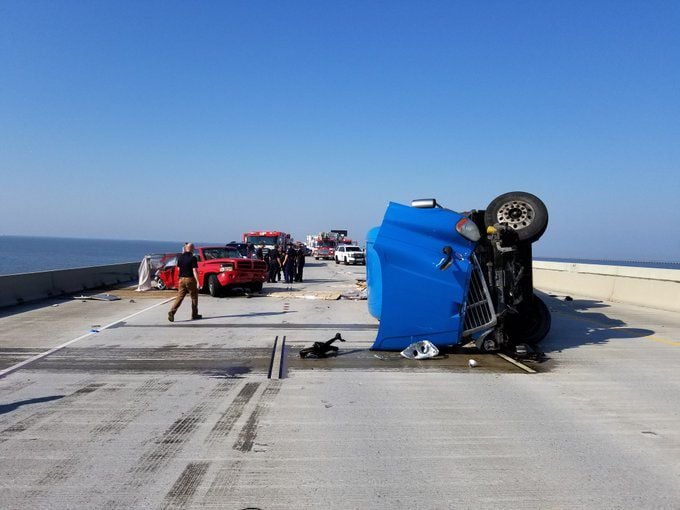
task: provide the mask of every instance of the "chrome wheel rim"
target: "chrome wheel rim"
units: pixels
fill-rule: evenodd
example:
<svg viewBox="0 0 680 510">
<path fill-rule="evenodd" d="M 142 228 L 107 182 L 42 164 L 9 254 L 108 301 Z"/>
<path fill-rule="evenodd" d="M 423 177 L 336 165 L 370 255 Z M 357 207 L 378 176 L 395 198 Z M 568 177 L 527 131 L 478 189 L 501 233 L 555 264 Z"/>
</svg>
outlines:
<svg viewBox="0 0 680 510">
<path fill-rule="evenodd" d="M 499 223 L 506 224 L 515 230 L 524 228 L 530 225 L 533 221 L 535 217 L 535 212 L 532 206 L 527 202 L 519 200 L 515 200 L 504 204 L 500 207 L 497 213 L 497 219 Z"/>
</svg>

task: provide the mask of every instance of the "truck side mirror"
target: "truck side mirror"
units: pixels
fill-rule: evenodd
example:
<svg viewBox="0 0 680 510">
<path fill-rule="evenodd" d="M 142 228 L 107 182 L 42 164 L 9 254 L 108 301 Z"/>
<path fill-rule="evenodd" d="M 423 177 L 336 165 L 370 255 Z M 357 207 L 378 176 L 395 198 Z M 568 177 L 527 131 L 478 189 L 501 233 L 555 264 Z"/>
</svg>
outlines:
<svg viewBox="0 0 680 510">
<path fill-rule="evenodd" d="M 433 208 L 438 207 L 438 203 L 437 205 L 436 199 L 432 198 L 430 199 L 418 199 L 412 200 L 411 205 L 411 207 L 418 208 Z"/>
</svg>

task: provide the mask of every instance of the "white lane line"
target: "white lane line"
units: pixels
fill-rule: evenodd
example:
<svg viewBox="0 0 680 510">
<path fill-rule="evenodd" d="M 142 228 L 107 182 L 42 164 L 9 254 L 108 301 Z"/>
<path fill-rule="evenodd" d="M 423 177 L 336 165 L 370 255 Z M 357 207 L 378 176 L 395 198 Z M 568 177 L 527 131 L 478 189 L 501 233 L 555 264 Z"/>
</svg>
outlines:
<svg viewBox="0 0 680 510">
<path fill-rule="evenodd" d="M 282 379 L 282 370 L 283 350 L 285 347 L 285 341 L 286 337 L 284 336 L 278 340 L 275 346 L 275 350 L 273 354 L 272 362 L 272 366 L 271 370 L 270 379 Z"/>
<path fill-rule="evenodd" d="M 515 365 L 528 373 L 536 373 L 536 371 L 529 367 L 506 355 L 502 353 L 497 353 L 498 356 Z"/>
<path fill-rule="evenodd" d="M 5 376 L 35 361 L 50 355 L 78 341 L 96 334 L 95 330 L 87 333 L 53 348 L 34 356 L 14 365 L 0 371 L 0 378 Z M 172 297 L 158 303 L 113 322 L 97 329 L 97 332 L 104 330 L 129 319 L 154 308 L 167 303 L 176 298 Z"/>
</svg>

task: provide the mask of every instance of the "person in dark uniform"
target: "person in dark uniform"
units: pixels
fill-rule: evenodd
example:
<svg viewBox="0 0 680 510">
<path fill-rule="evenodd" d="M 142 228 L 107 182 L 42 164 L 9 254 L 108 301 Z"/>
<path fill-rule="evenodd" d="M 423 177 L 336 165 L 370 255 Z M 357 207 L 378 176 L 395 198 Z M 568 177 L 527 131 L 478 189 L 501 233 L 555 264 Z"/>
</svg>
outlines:
<svg viewBox="0 0 680 510">
<path fill-rule="evenodd" d="M 296 245 L 295 273 L 295 282 L 302 282 L 303 277 L 303 273 L 305 262 L 305 252 L 300 242 L 297 242 Z"/>
<path fill-rule="evenodd" d="M 192 243 L 186 243 L 183 248 L 183 252 L 178 256 L 177 265 L 179 269 L 178 294 L 171 309 L 168 313 L 168 320 L 174 323 L 174 316 L 186 295 L 188 293 L 190 294 L 192 306 L 192 312 L 191 319 L 195 320 L 203 318 L 198 312 L 198 263 L 197 259 L 193 254 L 194 247 Z"/>
<path fill-rule="evenodd" d="M 283 263 L 285 283 L 293 283 L 294 274 L 295 268 L 295 250 L 292 245 L 289 244 L 287 249 Z"/>
<path fill-rule="evenodd" d="M 283 259 L 285 255 L 285 249 L 283 245 L 283 244 L 278 245 L 279 268 L 277 272 L 276 279 L 278 283 L 281 279 L 281 274 L 283 266 Z"/>
<path fill-rule="evenodd" d="M 281 266 L 281 262 L 279 252 L 276 246 L 271 250 L 269 251 L 268 258 L 268 283 L 276 283 L 277 274 L 280 274 Z"/>
<path fill-rule="evenodd" d="M 259 260 L 264 260 L 265 258 L 264 252 L 265 248 L 265 243 L 261 243 L 259 247 L 255 250 L 255 258 Z"/>
</svg>

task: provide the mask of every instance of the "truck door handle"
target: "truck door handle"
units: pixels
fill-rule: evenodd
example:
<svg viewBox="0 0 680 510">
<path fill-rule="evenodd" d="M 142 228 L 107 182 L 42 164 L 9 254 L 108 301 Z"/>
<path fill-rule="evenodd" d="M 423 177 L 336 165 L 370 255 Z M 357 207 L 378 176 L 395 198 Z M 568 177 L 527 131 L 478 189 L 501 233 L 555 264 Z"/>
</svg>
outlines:
<svg viewBox="0 0 680 510">
<path fill-rule="evenodd" d="M 451 266 L 453 258 L 453 249 L 449 246 L 445 246 L 442 251 L 445 256 L 440 261 L 437 266 L 442 272 L 447 269 Z"/>
</svg>

